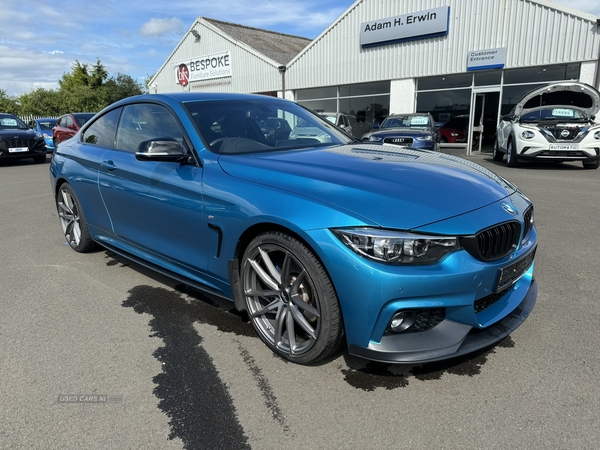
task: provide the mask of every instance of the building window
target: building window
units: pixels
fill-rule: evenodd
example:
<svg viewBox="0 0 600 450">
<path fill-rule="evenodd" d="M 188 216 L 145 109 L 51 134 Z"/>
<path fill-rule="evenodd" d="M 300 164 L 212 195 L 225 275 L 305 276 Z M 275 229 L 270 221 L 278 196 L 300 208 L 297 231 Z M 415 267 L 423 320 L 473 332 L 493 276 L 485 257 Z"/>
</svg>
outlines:
<svg viewBox="0 0 600 450">
<path fill-rule="evenodd" d="M 297 90 L 295 94 L 297 103 L 316 112 L 332 112 L 345 114 L 350 122 L 353 135 L 360 138 L 363 134 L 371 130 L 374 122 L 379 122 L 389 114 L 390 96 L 390 80 L 377 82 Z"/>
<path fill-rule="evenodd" d="M 318 99 L 330 98 L 337 99 L 337 86 L 331 86 L 327 87 L 316 88 L 297 90 L 296 93 L 296 101 Z"/>
<path fill-rule="evenodd" d="M 468 115 L 469 113 L 471 98 L 471 88 L 467 89 L 458 89 L 442 91 L 420 92 L 417 97 L 417 101 L 416 112 L 430 113 L 436 122 L 445 122 L 451 118 L 460 115 Z"/>
<path fill-rule="evenodd" d="M 539 66 L 514 69 L 509 69 L 504 71 L 504 84 L 513 84 L 533 82 L 548 82 L 568 80 L 578 80 L 580 75 L 580 63 L 573 63 L 571 64 L 565 64 L 545 66 Z"/>
<path fill-rule="evenodd" d="M 460 74 L 453 74 L 429 77 L 419 78 L 418 81 L 417 90 L 434 90 L 454 88 L 469 87 L 472 85 L 472 73 L 462 73 Z"/>
</svg>

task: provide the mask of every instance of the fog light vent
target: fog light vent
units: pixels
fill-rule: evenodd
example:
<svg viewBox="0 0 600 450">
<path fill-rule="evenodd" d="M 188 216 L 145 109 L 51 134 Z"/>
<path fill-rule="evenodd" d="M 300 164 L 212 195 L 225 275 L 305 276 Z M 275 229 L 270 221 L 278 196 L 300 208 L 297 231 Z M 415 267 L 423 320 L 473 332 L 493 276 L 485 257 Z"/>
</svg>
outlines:
<svg viewBox="0 0 600 450">
<path fill-rule="evenodd" d="M 398 311 L 393 315 L 388 327 L 388 331 L 393 333 L 408 332 L 421 332 L 429 330 L 437 325 L 445 319 L 445 308 L 427 308 L 429 309 L 409 310 L 404 310 Z"/>
</svg>

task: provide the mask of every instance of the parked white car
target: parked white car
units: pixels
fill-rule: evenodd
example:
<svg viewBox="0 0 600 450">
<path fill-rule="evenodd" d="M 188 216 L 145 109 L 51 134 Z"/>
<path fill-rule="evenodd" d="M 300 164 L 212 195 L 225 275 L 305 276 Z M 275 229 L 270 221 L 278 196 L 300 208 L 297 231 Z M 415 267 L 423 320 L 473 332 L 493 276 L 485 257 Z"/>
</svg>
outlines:
<svg viewBox="0 0 600 450">
<path fill-rule="evenodd" d="M 352 126 L 350 121 L 347 115 L 341 113 L 329 112 L 320 112 L 319 115 L 334 124 L 341 128 L 345 131 L 350 135 L 352 135 Z"/>
<path fill-rule="evenodd" d="M 494 161 L 502 161 L 505 153 L 508 167 L 515 167 L 522 161 L 533 160 L 559 162 L 581 161 L 585 169 L 597 169 L 600 165 L 600 124 L 595 123 L 596 115 L 600 109 L 600 93 L 592 86 L 578 82 L 561 82 L 544 86 L 534 90 L 524 96 L 508 115 L 503 116 L 498 126 L 493 155 Z"/>
</svg>

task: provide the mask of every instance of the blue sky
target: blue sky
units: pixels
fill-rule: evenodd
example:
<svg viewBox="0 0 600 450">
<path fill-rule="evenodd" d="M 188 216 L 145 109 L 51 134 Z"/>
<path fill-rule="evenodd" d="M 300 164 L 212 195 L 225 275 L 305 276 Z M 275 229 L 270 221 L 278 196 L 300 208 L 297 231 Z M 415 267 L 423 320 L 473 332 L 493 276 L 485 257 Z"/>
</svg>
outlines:
<svg viewBox="0 0 600 450">
<path fill-rule="evenodd" d="M 0 87 L 10 96 L 18 95 L 37 88 L 56 89 L 62 74 L 70 72 L 75 60 L 92 65 L 99 59 L 110 74 L 125 73 L 141 81 L 158 70 L 197 17 L 201 16 L 314 39 L 355 2 L 351 0 L 263 0 L 256 2 L 240 0 L 63 0 L 59 2 L 44 0 L 0 0 Z M 596 0 L 557 0 L 556 2 L 600 17 L 600 3 Z"/>
</svg>

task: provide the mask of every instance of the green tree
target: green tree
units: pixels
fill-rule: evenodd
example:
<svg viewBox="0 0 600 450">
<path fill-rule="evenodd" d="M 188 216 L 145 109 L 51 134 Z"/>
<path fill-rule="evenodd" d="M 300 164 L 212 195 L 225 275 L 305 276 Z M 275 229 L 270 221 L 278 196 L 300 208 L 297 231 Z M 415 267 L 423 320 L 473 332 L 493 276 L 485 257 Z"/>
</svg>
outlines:
<svg viewBox="0 0 600 450">
<path fill-rule="evenodd" d="M 3 112 L 13 114 L 18 114 L 18 105 L 15 99 L 8 96 L 5 89 L 0 89 L 0 112 Z"/>
<path fill-rule="evenodd" d="M 145 92 L 144 86 L 129 75 L 121 73 L 117 73 L 116 75 L 112 76 L 106 81 L 102 87 L 103 93 L 103 100 L 106 106 L 107 106 L 119 100 L 132 96 L 141 94 Z"/>
<path fill-rule="evenodd" d="M 66 106 L 58 91 L 39 88 L 27 93 L 18 96 L 19 111 L 19 115 L 51 116 L 51 117 L 60 115 Z"/>
</svg>

